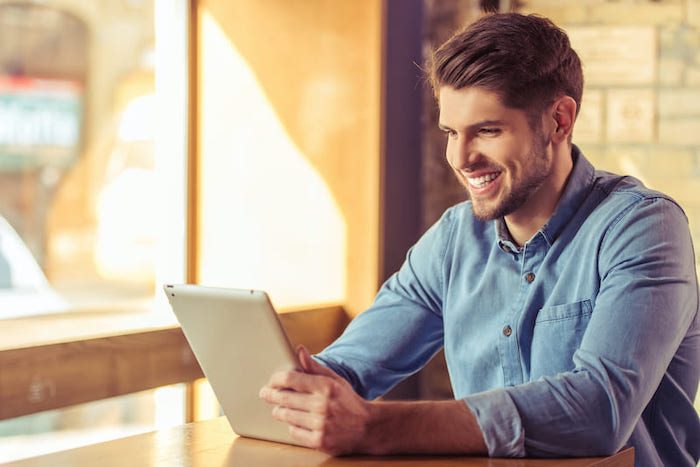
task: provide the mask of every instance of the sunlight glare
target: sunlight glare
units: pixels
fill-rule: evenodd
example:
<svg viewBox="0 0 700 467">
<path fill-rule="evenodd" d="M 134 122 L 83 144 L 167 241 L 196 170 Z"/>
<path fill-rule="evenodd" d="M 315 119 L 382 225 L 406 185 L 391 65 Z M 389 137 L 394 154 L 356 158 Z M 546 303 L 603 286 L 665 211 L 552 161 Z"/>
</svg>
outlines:
<svg viewBox="0 0 700 467">
<path fill-rule="evenodd" d="M 201 110 L 201 195 L 200 282 L 204 284 L 267 290 L 277 306 L 343 301 L 345 292 L 346 230 L 343 217 L 327 185 L 287 132 L 249 66 L 213 19 L 205 13 L 202 20 L 202 42 L 208 46 L 202 49 Z"/>
</svg>

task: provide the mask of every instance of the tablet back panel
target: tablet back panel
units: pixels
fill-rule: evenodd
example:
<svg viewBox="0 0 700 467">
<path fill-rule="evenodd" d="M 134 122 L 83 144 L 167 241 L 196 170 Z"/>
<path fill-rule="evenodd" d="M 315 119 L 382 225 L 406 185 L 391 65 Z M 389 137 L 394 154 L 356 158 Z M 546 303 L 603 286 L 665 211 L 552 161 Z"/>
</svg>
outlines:
<svg viewBox="0 0 700 467">
<path fill-rule="evenodd" d="M 266 293 L 262 291 L 206 287 L 188 284 L 167 285 L 163 286 L 172 308 L 195 355 L 219 402 L 234 432 L 242 436 L 296 444 L 289 434 L 287 425 L 273 419 L 270 405 L 259 399 L 258 392 L 268 381 L 272 373 L 279 370 L 298 368 L 293 350 Z"/>
</svg>

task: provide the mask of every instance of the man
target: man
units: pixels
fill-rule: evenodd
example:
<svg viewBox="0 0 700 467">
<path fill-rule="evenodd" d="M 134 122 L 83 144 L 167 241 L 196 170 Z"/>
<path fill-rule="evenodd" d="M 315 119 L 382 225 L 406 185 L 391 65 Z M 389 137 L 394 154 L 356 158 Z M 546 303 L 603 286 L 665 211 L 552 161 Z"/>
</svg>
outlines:
<svg viewBox="0 0 700 467">
<path fill-rule="evenodd" d="M 498 13 L 479 20 L 435 51 L 429 73 L 440 107 L 439 126 L 447 133 L 447 159 L 471 199 L 449 209 L 409 252 L 404 266 L 383 285 L 372 306 L 353 321 L 341 338 L 312 359 L 303 347 L 297 352 L 305 372 L 281 372 L 273 375 L 260 396 L 275 406 L 272 416 L 289 424 L 292 436 L 307 445 L 335 455 L 349 453 L 469 453 L 495 456 L 608 456 L 624 446 L 635 446 L 636 465 L 695 466 L 700 456 L 700 421 L 693 406 L 700 376 L 700 324 L 695 259 L 686 218 L 680 207 L 665 195 L 645 188 L 639 181 L 595 170 L 572 142 L 573 125 L 580 105 L 583 81 L 580 63 L 565 34 L 545 18 Z M 372 401 L 423 366 L 443 345 L 455 401 Z"/>
</svg>

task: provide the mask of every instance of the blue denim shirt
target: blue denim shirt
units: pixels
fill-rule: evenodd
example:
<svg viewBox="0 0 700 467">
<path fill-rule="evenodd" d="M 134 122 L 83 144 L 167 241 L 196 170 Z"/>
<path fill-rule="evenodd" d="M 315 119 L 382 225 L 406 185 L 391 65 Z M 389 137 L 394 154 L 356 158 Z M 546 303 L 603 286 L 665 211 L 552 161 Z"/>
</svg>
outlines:
<svg viewBox="0 0 700 467">
<path fill-rule="evenodd" d="M 421 367 L 443 346 L 455 398 L 462 398 L 476 416 L 491 456 L 584 456 L 612 454 L 626 444 L 636 447 L 636 465 L 695 466 L 700 456 L 700 421 L 693 405 L 700 375 L 700 323 L 695 259 L 687 221 L 682 209 L 669 197 L 646 188 L 635 179 L 598 171 L 573 147 L 574 168 L 552 218 L 520 249 L 513 243 L 502 220 L 483 222 L 473 217 L 469 201 L 450 208 L 411 249 L 402 268 L 383 285 L 371 307 L 354 319 L 343 335 L 316 358 L 347 379 L 362 397 L 375 398 Z"/>
</svg>

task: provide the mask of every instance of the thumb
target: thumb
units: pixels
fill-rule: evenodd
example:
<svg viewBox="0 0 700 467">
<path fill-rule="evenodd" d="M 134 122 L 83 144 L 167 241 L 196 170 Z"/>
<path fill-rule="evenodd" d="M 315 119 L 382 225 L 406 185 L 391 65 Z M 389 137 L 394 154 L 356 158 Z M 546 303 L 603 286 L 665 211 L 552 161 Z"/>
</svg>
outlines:
<svg viewBox="0 0 700 467">
<path fill-rule="evenodd" d="M 296 348 L 297 357 L 303 369 L 306 373 L 322 375 L 333 377 L 337 377 L 336 373 L 330 369 L 316 361 L 312 358 L 306 346 L 300 345 Z"/>
</svg>

